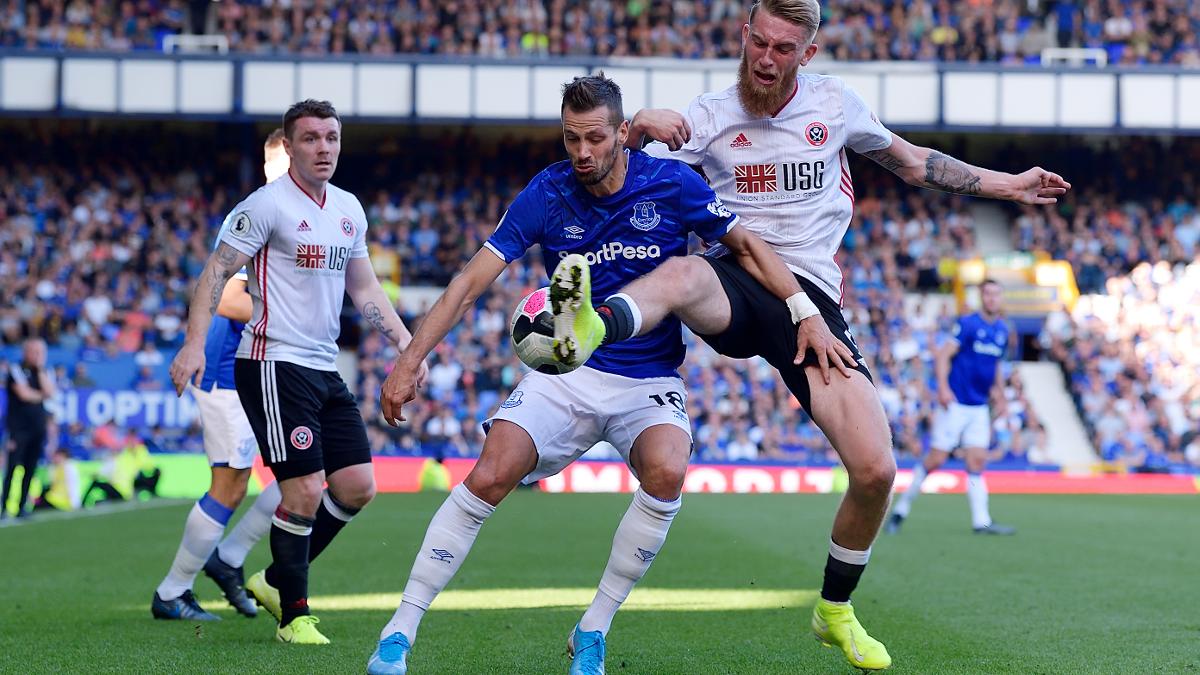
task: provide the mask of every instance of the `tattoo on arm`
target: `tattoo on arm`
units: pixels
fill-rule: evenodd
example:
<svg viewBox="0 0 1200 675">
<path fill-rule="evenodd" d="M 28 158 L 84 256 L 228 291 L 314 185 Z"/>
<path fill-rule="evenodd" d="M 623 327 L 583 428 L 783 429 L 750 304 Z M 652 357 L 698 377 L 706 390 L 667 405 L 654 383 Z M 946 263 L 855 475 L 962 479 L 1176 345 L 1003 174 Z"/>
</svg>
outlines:
<svg viewBox="0 0 1200 675">
<path fill-rule="evenodd" d="M 881 149 L 864 153 L 865 156 L 874 161 L 886 169 L 892 172 L 896 172 L 904 167 L 904 163 L 887 149 Z"/>
<path fill-rule="evenodd" d="M 239 252 L 226 244 L 221 242 L 213 255 L 212 262 L 209 268 L 212 284 L 210 292 L 210 314 L 215 314 L 219 305 L 227 280 L 233 275 L 239 256 Z"/>
<path fill-rule="evenodd" d="M 373 327 L 392 342 L 396 342 L 395 331 L 387 327 L 384 321 L 383 313 L 380 308 L 373 300 L 365 304 L 362 309 L 362 315 Z"/>
<path fill-rule="evenodd" d="M 232 273 L 232 268 L 236 263 L 239 252 L 235 249 L 225 243 L 221 243 L 215 252 L 215 256 L 222 268 L 227 269 Z"/>
<path fill-rule="evenodd" d="M 924 181 L 927 186 L 953 193 L 968 195 L 975 195 L 981 193 L 981 177 L 973 172 L 968 165 L 956 159 L 932 150 L 925 163 L 925 174 Z"/>
</svg>

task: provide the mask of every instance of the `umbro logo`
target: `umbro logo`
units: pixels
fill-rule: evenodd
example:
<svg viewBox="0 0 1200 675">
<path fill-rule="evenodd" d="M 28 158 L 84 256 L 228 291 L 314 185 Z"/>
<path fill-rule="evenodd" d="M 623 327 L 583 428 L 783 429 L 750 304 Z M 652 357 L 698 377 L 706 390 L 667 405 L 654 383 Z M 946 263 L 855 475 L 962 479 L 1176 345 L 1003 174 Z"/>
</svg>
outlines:
<svg viewBox="0 0 1200 675">
<path fill-rule="evenodd" d="M 739 133 L 737 137 L 730 143 L 730 148 L 741 148 L 752 147 L 752 142 L 748 139 L 744 133 Z"/>
<path fill-rule="evenodd" d="M 644 562 L 648 563 L 652 561 L 656 555 L 656 553 L 648 551 L 639 547 L 638 547 L 635 556 Z"/>
<path fill-rule="evenodd" d="M 297 232 L 310 232 L 311 228 L 306 220 L 302 220 L 297 229 Z"/>
<path fill-rule="evenodd" d="M 430 551 L 434 554 L 429 558 L 449 564 L 450 562 L 455 556 L 448 551 L 443 549 L 434 548 Z"/>
<path fill-rule="evenodd" d="M 576 225 L 572 225 L 564 228 L 565 237 L 571 239 L 581 239 L 585 229 Z"/>
</svg>

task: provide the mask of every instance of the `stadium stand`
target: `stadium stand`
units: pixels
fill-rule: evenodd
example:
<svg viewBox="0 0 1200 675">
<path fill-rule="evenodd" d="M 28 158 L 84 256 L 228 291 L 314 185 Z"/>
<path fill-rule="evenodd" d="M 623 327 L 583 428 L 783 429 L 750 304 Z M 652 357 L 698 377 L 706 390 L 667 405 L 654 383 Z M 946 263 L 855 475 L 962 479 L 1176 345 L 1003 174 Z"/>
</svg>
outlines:
<svg viewBox="0 0 1200 675">
<path fill-rule="evenodd" d="M 54 153 L 0 167 L 0 195 L 5 221 L 0 237 L 0 293 L 13 300 L 0 310 L 0 334 L 8 346 L 35 332 L 47 336 L 63 387 L 81 389 L 96 385 L 147 391 L 165 389 L 164 365 L 179 342 L 186 289 L 204 261 L 214 233 L 239 192 L 251 188 L 258 168 L 239 165 L 235 152 L 210 152 L 212 161 L 178 173 L 154 148 L 136 149 L 134 133 L 111 130 L 105 143 L 85 148 L 78 135 L 60 135 Z M 855 163 L 856 215 L 841 255 L 846 277 L 844 307 L 878 381 L 902 458 L 918 456 L 926 445 L 932 412 L 932 351 L 953 321 L 949 306 L 906 306 L 925 292 L 946 290 L 943 263 L 977 252 L 969 199 L 908 190 L 869 162 Z M 536 169 L 558 156 L 557 140 L 519 144 L 507 139 L 482 144 L 465 132 L 420 141 L 437 153 L 411 153 L 385 145 L 372 157 L 345 162 L 346 183 L 364 196 L 378 261 L 394 270 L 389 284 L 440 286 L 490 233 L 508 201 Z M 1128 139 L 1121 151 L 1097 145 L 1065 160 L 1082 171 L 1079 194 L 1053 209 L 1012 210 L 1014 244 L 1072 261 L 1084 291 L 1124 292 L 1123 276 L 1142 260 L 1182 262 L 1195 257 L 1200 221 L 1192 200 L 1165 196 L 1195 194 L 1186 148 Z M 376 452 L 383 454 L 474 455 L 482 443 L 478 424 L 508 392 L 521 370 L 506 337 L 509 311 L 519 297 L 545 282 L 536 255 L 510 269 L 434 357 L 428 397 L 411 409 L 410 424 L 398 430 L 382 424 L 375 409 L 376 393 L 394 355 L 369 331 L 347 331 L 347 346 L 358 350 L 361 376 L 357 388 Z M 689 383 L 699 458 L 707 460 L 832 463 L 835 459 L 769 367 L 720 358 L 694 340 L 683 372 Z M 1187 461 L 1184 422 L 1197 416 L 1195 382 L 1162 381 L 1168 368 L 1130 357 L 1125 365 L 1138 392 L 1181 389 L 1177 406 L 1165 401 L 1149 414 L 1170 417 L 1172 434 L 1139 437 L 1176 465 Z M 1007 414 L 996 420 L 995 458 L 1016 465 L 1044 461 L 1041 427 L 1012 377 Z M 1082 350 L 1136 350 L 1137 327 L 1116 348 L 1100 345 L 1086 314 L 1062 320 L 1086 340 L 1059 336 L 1045 347 L 1064 364 L 1082 399 L 1095 378 L 1077 364 Z M 155 450 L 195 450 L 194 434 L 151 427 L 137 430 Z M 90 441 L 78 424 L 62 423 L 59 441 L 82 455 Z M 1136 169 L 1157 164 L 1177 169 L 1174 185 L 1155 185 Z M 176 152 L 203 152 L 206 140 L 184 136 L 175 140 Z M 1103 371 L 1115 398 L 1132 401 L 1117 372 Z M 22 158 L 37 133 L 5 138 Z M 1184 311 L 1171 320 L 1195 323 L 1196 317 Z"/>
<path fill-rule="evenodd" d="M 416 54 L 501 58 L 575 56 L 651 56 L 681 58 L 728 58 L 739 56 L 743 3 L 730 0 L 621 2 L 562 0 L 457 0 L 442 2 L 427 0 L 258 0 L 251 2 L 90 3 L 85 0 L 12 0 L 0 6 L 0 47 L 107 51 L 162 50 L 166 37 L 183 33 L 209 33 L 223 35 L 232 51 L 251 54 L 375 55 Z M 1108 63 L 1200 66 L 1200 47 L 1195 36 L 1200 14 L 1187 0 L 1138 0 L 1105 3 L 1099 0 L 952 2 L 945 0 L 832 0 L 823 4 L 821 41 L 827 57 L 849 61 L 877 60 L 1024 63 L 1039 63 L 1044 49 L 1078 47 L 1104 51 Z"/>
<path fill-rule="evenodd" d="M 1051 356 L 1064 370 L 1074 399 L 1101 455 L 1116 470 L 1164 471 L 1185 465 L 1200 466 L 1200 360 L 1200 264 L 1141 263 L 1129 274 L 1107 279 L 1105 293 L 1086 299 L 1071 315 L 1061 314 L 1048 322 L 1041 338 Z"/>
</svg>

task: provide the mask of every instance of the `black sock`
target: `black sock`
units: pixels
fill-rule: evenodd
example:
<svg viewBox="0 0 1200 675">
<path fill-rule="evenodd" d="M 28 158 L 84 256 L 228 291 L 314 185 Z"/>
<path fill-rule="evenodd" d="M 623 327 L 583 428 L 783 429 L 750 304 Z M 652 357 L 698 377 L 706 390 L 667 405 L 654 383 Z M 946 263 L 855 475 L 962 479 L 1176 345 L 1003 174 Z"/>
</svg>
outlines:
<svg viewBox="0 0 1200 675">
<path fill-rule="evenodd" d="M 605 325 L 605 336 L 601 343 L 603 345 L 619 342 L 634 336 L 634 315 L 626 300 L 621 297 L 610 297 L 598 306 L 596 310 Z"/>
<path fill-rule="evenodd" d="M 867 565 L 857 565 L 838 560 L 829 554 L 826 563 L 823 586 L 821 592 L 821 598 L 831 602 L 849 602 L 851 594 L 855 589 Z"/>
<path fill-rule="evenodd" d="M 274 515 L 270 532 L 270 543 L 273 561 L 266 573 L 268 583 L 279 590 L 282 615 L 279 626 L 287 626 L 295 617 L 309 614 L 307 598 L 309 540 L 315 520 L 288 512 L 279 506 Z"/>
<path fill-rule="evenodd" d="M 340 502 L 326 489 L 316 516 L 309 545 L 308 556 L 309 562 L 315 560 L 341 530 L 360 510 L 348 506 Z"/>
</svg>

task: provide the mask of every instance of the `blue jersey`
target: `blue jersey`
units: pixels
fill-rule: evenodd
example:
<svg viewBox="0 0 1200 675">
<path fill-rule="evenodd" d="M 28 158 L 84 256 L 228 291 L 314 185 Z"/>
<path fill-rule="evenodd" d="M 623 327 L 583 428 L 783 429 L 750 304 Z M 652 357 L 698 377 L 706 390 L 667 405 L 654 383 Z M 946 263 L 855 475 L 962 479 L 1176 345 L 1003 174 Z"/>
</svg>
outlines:
<svg viewBox="0 0 1200 675">
<path fill-rule="evenodd" d="M 672 256 L 687 255 L 689 231 L 710 242 L 727 234 L 737 221 L 695 171 L 678 161 L 657 159 L 638 151 L 628 153 L 628 171 L 622 188 L 613 196 L 594 197 L 576 180 L 569 160 L 555 163 L 536 176 L 514 201 L 485 245 L 508 263 L 518 259 L 534 244 L 541 244 L 548 276 L 561 258 L 573 253 L 582 254 L 591 267 L 592 303 L 597 304 Z M 674 376 L 685 355 L 680 322 L 671 315 L 649 333 L 596 349 L 585 365 L 600 371 L 635 378 Z"/>
<path fill-rule="evenodd" d="M 206 365 L 200 388 L 205 391 L 209 391 L 215 386 L 224 389 L 236 389 L 233 372 L 236 352 L 239 345 L 244 324 L 221 316 L 214 316 L 205 340 L 205 353 Z M 218 234 L 216 241 L 220 241 L 221 237 L 229 222 L 228 216 Z M 245 278 L 246 274 L 244 269 L 238 273 L 238 277 Z"/>
<path fill-rule="evenodd" d="M 1001 318 L 990 324 L 978 312 L 958 318 L 954 330 L 954 338 L 959 342 L 959 348 L 950 364 L 949 384 L 958 402 L 964 405 L 986 405 L 995 379 L 997 365 L 1007 352 L 1009 333 L 1007 324 Z"/>
</svg>

